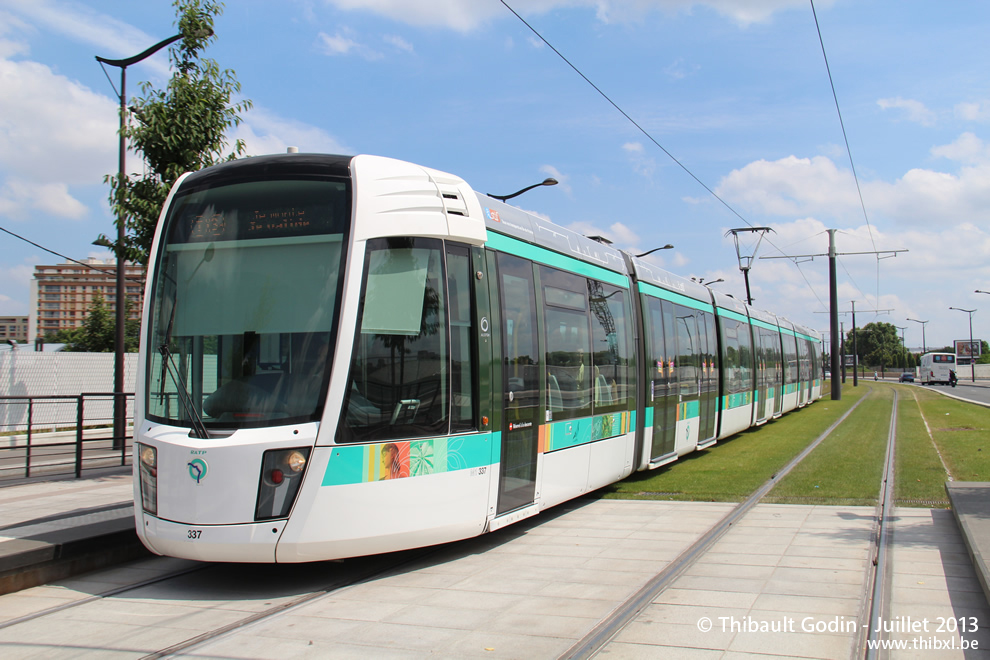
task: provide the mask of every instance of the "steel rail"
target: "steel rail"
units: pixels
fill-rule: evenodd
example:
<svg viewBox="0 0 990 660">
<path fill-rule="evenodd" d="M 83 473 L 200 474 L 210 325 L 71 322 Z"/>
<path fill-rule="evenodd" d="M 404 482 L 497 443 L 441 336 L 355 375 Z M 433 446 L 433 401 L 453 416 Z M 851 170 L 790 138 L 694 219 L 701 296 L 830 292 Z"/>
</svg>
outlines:
<svg viewBox="0 0 990 660">
<path fill-rule="evenodd" d="M 898 394 L 895 388 L 885 459 L 885 466 L 881 484 L 881 495 L 878 503 L 873 541 L 875 545 L 873 568 L 869 573 L 867 589 L 869 601 L 864 610 L 867 620 L 858 628 L 861 632 L 860 647 L 855 657 L 865 650 L 866 660 L 874 660 L 880 656 L 879 642 L 884 634 L 879 624 L 881 620 L 889 620 L 890 611 L 892 562 L 889 556 L 889 548 L 892 542 L 893 532 L 893 507 L 894 501 L 896 441 L 898 402 Z"/>
</svg>

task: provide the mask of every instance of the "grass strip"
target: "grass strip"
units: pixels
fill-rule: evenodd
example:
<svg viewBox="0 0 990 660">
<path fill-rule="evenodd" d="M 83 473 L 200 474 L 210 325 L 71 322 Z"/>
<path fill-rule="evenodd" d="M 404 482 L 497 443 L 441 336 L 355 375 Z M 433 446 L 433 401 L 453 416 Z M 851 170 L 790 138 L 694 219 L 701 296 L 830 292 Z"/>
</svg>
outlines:
<svg viewBox="0 0 990 660">
<path fill-rule="evenodd" d="M 990 409 L 940 395 L 922 388 L 916 388 L 921 411 L 930 428 L 936 445 L 954 481 L 990 481 Z"/>
<path fill-rule="evenodd" d="M 873 387 L 867 398 L 842 426 L 838 428 L 815 449 L 802 463 L 797 466 L 764 498 L 764 502 L 798 504 L 875 505 L 878 499 L 892 408 L 893 392 L 889 387 Z"/>
<path fill-rule="evenodd" d="M 949 508 L 949 503 L 943 486 L 949 477 L 922 418 L 920 397 L 931 397 L 936 395 L 916 387 L 896 386 L 901 394 L 898 409 L 897 444 L 896 448 L 895 505 L 900 506 L 931 508 Z"/>
<path fill-rule="evenodd" d="M 867 392 L 865 387 L 853 388 L 847 384 L 841 402 L 823 399 L 805 408 L 791 412 L 772 422 L 740 433 L 718 442 L 714 447 L 687 455 L 673 463 L 654 470 L 635 473 L 629 477 L 600 491 L 603 498 L 620 499 L 651 499 L 685 501 L 721 501 L 738 502 L 744 500 L 820 435 Z"/>
</svg>

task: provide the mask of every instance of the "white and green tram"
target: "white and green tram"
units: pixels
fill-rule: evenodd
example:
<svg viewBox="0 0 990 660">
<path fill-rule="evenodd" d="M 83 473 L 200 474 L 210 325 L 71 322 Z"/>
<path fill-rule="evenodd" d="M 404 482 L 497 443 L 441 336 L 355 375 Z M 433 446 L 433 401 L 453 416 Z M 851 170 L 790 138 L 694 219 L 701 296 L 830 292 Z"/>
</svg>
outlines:
<svg viewBox="0 0 990 660">
<path fill-rule="evenodd" d="M 209 561 L 302 562 L 370 554 L 454 541 L 497 529 L 642 470 L 652 469 L 821 397 L 821 341 L 815 333 L 475 191 L 458 176 L 382 157 L 287 154 L 234 161 L 182 176 L 172 189 L 160 219 L 149 266 L 135 412 L 135 513 L 139 537 L 154 553 Z"/>
</svg>

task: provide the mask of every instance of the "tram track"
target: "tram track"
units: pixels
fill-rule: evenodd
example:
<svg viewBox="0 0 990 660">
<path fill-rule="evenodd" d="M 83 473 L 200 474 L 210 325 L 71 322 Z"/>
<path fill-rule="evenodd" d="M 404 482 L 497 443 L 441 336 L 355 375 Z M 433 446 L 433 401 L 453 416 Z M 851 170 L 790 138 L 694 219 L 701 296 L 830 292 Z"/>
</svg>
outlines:
<svg viewBox="0 0 990 660">
<path fill-rule="evenodd" d="M 872 388 L 799 454 L 717 522 L 694 543 L 657 574 L 629 599 L 620 605 L 588 634 L 560 656 L 560 660 L 581 660 L 593 657 L 638 616 L 643 610 L 690 568 L 707 552 L 781 480 L 797 466 L 844 422 L 872 392 Z"/>
<path fill-rule="evenodd" d="M 895 489 L 895 469 L 898 397 L 898 390 L 894 388 L 891 418 L 887 442 L 883 475 L 877 508 L 873 553 L 872 569 L 868 575 L 868 602 L 864 610 L 868 619 L 859 628 L 862 632 L 859 649 L 865 652 L 865 657 L 869 660 L 880 657 L 876 642 L 884 636 L 879 624 L 881 620 L 889 620 L 892 576 L 892 563 L 889 552 L 893 534 L 893 513 Z"/>
<path fill-rule="evenodd" d="M 335 577 L 317 589 L 292 596 L 262 610 L 245 616 L 227 624 L 177 642 L 166 647 L 138 656 L 146 660 L 170 657 L 216 640 L 245 627 L 274 617 L 306 604 L 331 595 L 340 590 L 378 577 L 387 575 L 412 563 L 420 561 L 437 552 L 436 548 L 429 547 L 382 555 L 376 555 L 329 562 L 342 568 L 334 571 Z M 113 588 L 85 597 L 5 621 L 0 623 L 0 630 L 26 624 L 90 604 L 127 595 L 149 587 L 162 585 L 199 573 L 221 570 L 229 565 L 200 563 L 196 565 L 182 568 L 151 578 Z"/>
</svg>

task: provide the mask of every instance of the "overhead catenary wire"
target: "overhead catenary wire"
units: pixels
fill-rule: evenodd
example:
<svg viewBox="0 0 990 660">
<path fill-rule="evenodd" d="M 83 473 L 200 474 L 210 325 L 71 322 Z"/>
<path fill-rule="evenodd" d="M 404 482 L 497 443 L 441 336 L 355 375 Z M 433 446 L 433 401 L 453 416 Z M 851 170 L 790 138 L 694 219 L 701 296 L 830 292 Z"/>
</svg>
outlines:
<svg viewBox="0 0 990 660">
<path fill-rule="evenodd" d="M 111 275 L 116 272 L 116 269 L 110 270 L 106 270 L 77 260 L 50 249 L 30 240 L 3 227 L 0 227 L 0 231 L 5 233 L 49 253 L 67 260 L 68 261 L 99 272 L 105 275 Z M 139 280 L 125 276 L 126 280 L 143 285 L 145 284 L 144 280 Z"/>
<path fill-rule="evenodd" d="M 576 66 L 504 0 L 499 1 L 539 39 L 545 44 L 565 63 L 641 133 L 728 210 L 750 227 L 755 226 L 719 195 L 667 149 L 591 80 Z M 803 278 L 817 299 L 824 305 L 807 278 L 799 268 Z M 784 251 L 767 238 L 767 243 L 783 255 Z"/>
<path fill-rule="evenodd" d="M 820 26 L 814 4 L 814 0 L 809 0 L 811 7 L 827 73 L 847 154 L 862 210 L 874 252 L 877 252 L 877 248 L 858 177 L 856 170 L 846 129 L 844 124 L 835 86 L 831 72 Z M 880 273 L 879 262 L 880 257 L 878 253 L 877 258 L 877 299 L 879 299 Z"/>
</svg>

